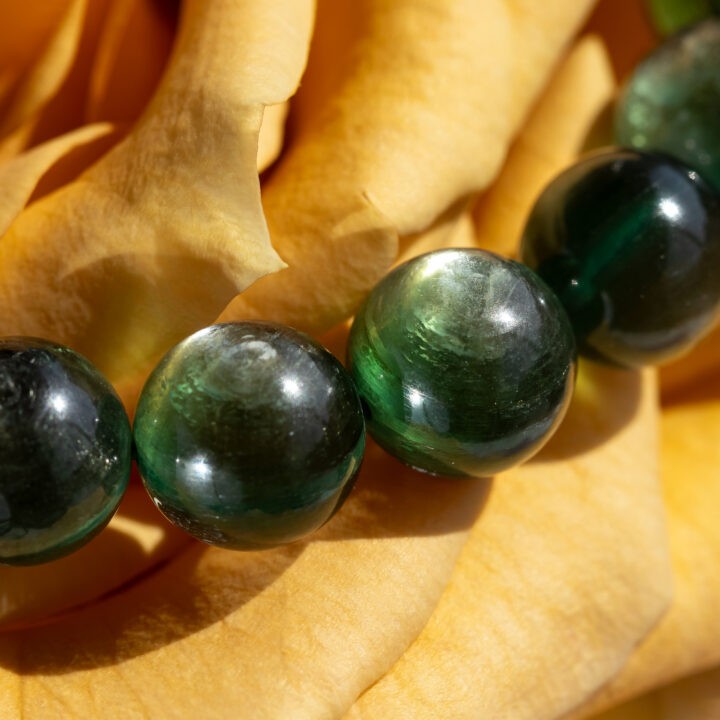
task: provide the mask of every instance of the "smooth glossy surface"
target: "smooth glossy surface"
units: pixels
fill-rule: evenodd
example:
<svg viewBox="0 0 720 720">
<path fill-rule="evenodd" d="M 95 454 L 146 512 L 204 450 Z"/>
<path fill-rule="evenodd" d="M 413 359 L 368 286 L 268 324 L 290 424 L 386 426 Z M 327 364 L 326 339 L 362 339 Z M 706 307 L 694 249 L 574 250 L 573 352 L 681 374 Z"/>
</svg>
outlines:
<svg viewBox="0 0 720 720">
<path fill-rule="evenodd" d="M 720 18 L 713 17 L 670 38 L 638 65 L 621 93 L 616 110 L 616 137 L 618 144 L 646 151 L 661 151 L 676 157 L 700 172 L 720 192 L 720 134 L 717 129 L 720 104 Z"/>
<path fill-rule="evenodd" d="M 524 266 L 483 251 L 458 249 L 432 252 L 400 266 L 376 286 L 354 320 L 348 351 L 351 371 L 367 411 L 368 430 L 381 446 L 407 464 L 430 473 L 460 476 L 488 476 L 527 459 L 543 445 L 561 420 L 571 395 L 574 379 L 574 342 L 570 325 L 560 305 L 545 285 Z"/>
<path fill-rule="evenodd" d="M 128 418 L 120 401 L 107 381 L 88 361 L 70 349 L 42 340 L 27 338 L 7 338 L 0 341 L 0 563 L 26 565 L 52 560 L 72 552 L 96 535 L 107 523 L 119 504 L 129 479 L 131 459 L 131 436 Z"/>
<path fill-rule="evenodd" d="M 134 429 L 138 465 L 147 489 L 157 506 L 171 521 L 205 542 L 235 549 L 261 548 L 291 542 L 317 529 L 336 512 L 351 488 L 364 452 L 364 423 L 357 393 L 347 372 L 329 352 L 305 335 L 285 327 L 262 323 L 230 323 L 212 326 L 192 335 L 169 352 L 150 376 L 139 400 Z"/>
<path fill-rule="evenodd" d="M 569 314 L 577 336 L 580 351 L 590 357 L 625 366 L 638 366 L 662 362 L 687 350 L 715 321 L 720 300 L 720 200 L 695 172 L 667 157 L 627 151 L 605 151 L 585 158 L 561 174 L 548 185 L 533 208 L 523 236 L 522 257 L 555 290 Z"/>
</svg>

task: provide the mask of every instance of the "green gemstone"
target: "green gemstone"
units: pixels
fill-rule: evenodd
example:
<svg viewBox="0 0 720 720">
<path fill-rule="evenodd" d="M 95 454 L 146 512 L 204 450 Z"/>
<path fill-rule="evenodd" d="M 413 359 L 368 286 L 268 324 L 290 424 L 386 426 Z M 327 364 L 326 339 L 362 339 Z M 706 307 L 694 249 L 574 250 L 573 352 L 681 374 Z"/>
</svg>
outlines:
<svg viewBox="0 0 720 720">
<path fill-rule="evenodd" d="M 639 366 L 662 362 L 688 350 L 716 319 L 720 296 L 720 199 L 695 171 L 668 157 L 629 150 L 600 152 L 587 157 L 563 172 L 546 187 L 532 210 L 523 236 L 522 259 L 554 289 L 567 311 L 577 336 L 580 352 L 592 358 L 624 366 Z"/>
<path fill-rule="evenodd" d="M 617 104 L 615 124 L 616 137 L 618 144 L 646 151 L 661 151 L 676 157 L 701 173 L 716 189 L 720 191 L 720 133 L 716 130 L 720 109 L 720 18 L 713 17 L 669 39 L 639 64 L 625 86 Z"/>
<path fill-rule="evenodd" d="M 0 564 L 27 565 L 49 561 L 68 554 L 87 542 L 105 526 L 117 508 L 128 482 L 131 464 L 131 435 L 129 421 L 121 403 L 110 385 L 88 361 L 70 349 L 42 340 L 30 338 L 7 338 L 0 341 Z"/>
<path fill-rule="evenodd" d="M 571 395 L 575 375 L 573 331 L 558 301 L 538 277 L 522 265 L 479 250 L 452 249 L 426 254 L 397 268 L 376 286 L 355 318 L 348 347 L 350 368 L 364 404 L 369 431 L 380 445 L 407 464 L 429 473 L 459 476 L 483 476 L 493 474 L 529 458 L 544 444 L 562 419 Z"/>
<path fill-rule="evenodd" d="M 648 0 L 648 9 L 657 30 L 664 35 L 668 35 L 678 31 L 709 16 L 717 10 L 717 0 L 667 0 Z"/>
<path fill-rule="evenodd" d="M 352 380 L 339 362 L 311 338 L 283 326 L 247 322 L 215 325 L 200 331 L 173 348 L 153 371 L 142 392 L 135 417 L 134 432 L 138 465 L 147 489 L 157 506 L 171 521 L 205 542 L 234 549 L 264 548 L 290 542 L 318 529 L 338 510 L 351 488 L 364 452 L 364 425 L 361 407 Z"/>
</svg>

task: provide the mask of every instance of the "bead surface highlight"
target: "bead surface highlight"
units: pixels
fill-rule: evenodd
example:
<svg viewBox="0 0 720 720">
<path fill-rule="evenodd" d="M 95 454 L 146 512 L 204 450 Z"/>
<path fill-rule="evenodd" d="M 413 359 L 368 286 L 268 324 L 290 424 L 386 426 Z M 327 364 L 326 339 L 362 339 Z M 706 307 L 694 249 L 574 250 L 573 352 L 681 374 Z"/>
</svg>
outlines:
<svg viewBox="0 0 720 720">
<path fill-rule="evenodd" d="M 95 536 L 109 521 L 121 500 L 129 479 L 131 462 L 131 435 L 129 421 L 121 402 L 108 382 L 87 360 L 68 348 L 43 340 L 31 338 L 7 338 L 0 341 L 0 564 L 29 565 L 56 559 L 75 550 Z"/>
<path fill-rule="evenodd" d="M 582 355 L 623 366 L 640 366 L 662 362 L 686 351 L 711 327 L 717 316 L 720 298 L 720 199 L 695 171 L 668 157 L 629 151 L 603 151 L 583 159 L 555 178 L 541 194 L 530 214 L 522 242 L 522 259 L 554 289 L 571 319 Z"/>
<path fill-rule="evenodd" d="M 523 265 L 480 250 L 452 249 L 425 254 L 395 269 L 374 288 L 355 318 L 349 341 L 349 365 L 365 407 L 369 432 L 381 446 L 407 464 L 429 473 L 458 476 L 489 476 L 527 459 L 545 443 L 562 419 L 572 393 L 575 371 L 575 351 L 572 329 L 558 301 L 540 279 Z"/>
<path fill-rule="evenodd" d="M 638 65 L 626 84 L 617 103 L 615 123 L 616 140 L 618 144 L 644 151 L 660 151 L 676 157 L 700 173 L 716 190 L 720 191 L 720 134 L 717 130 L 718 116 L 720 109 L 720 18 L 712 17 L 668 39 Z"/>
<path fill-rule="evenodd" d="M 146 488 L 161 512 L 173 522 L 204 542 L 235 549 L 263 548 L 291 542 L 319 528 L 336 512 L 350 491 L 364 452 L 364 424 L 360 403 L 349 375 L 333 356 L 312 339 L 289 328 L 268 323 L 242 322 L 213 325 L 187 338 L 168 353 L 152 373 L 141 394 L 134 425 L 137 460 Z"/>
</svg>

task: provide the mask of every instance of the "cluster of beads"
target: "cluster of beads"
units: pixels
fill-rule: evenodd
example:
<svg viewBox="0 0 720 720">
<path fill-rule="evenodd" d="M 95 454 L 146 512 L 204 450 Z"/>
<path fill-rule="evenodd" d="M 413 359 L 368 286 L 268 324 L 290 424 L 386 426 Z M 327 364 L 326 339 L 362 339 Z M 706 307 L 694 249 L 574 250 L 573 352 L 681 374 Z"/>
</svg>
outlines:
<svg viewBox="0 0 720 720">
<path fill-rule="evenodd" d="M 405 463 L 425 472 L 454 476 L 486 476 L 525 461 L 540 449 L 561 421 L 572 395 L 577 351 L 588 357 L 628 368 L 660 362 L 688 349 L 715 321 L 720 304 L 720 134 L 713 131 L 720 95 L 716 72 L 720 58 L 720 20 L 712 19 L 672 38 L 636 70 L 618 104 L 617 136 L 630 149 L 596 152 L 564 172 L 545 189 L 530 215 L 522 241 L 522 264 L 480 250 L 458 249 L 429 253 L 399 266 L 375 287 L 355 317 L 348 344 L 348 371 L 314 340 L 289 328 L 265 323 L 222 324 L 203 329 L 171 350 L 151 374 L 141 395 L 132 432 L 137 463 L 149 494 L 165 517 L 205 542 L 236 549 L 264 548 L 296 540 L 319 528 L 338 510 L 350 490 L 363 458 L 366 425 L 376 442 Z M 54 559 L 81 546 L 109 521 L 127 485 L 131 462 L 131 428 L 118 397 L 96 369 L 73 351 L 39 339 L 13 338 L 0 342 L 0 562 L 21 565 Z"/>
</svg>

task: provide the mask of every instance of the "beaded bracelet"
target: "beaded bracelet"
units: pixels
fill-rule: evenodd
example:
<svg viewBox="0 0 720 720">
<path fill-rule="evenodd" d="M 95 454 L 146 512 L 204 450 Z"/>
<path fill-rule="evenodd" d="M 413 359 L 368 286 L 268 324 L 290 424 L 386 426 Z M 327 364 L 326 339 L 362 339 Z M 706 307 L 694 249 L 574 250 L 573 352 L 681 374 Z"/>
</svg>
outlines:
<svg viewBox="0 0 720 720">
<path fill-rule="evenodd" d="M 89 362 L 68 348 L 32 337 L 0 340 L 0 563 L 19 565 L 49 561 L 77 549 L 101 530 L 117 508 L 129 479 L 133 446 L 144 485 L 165 517 L 205 542 L 236 549 L 266 548 L 295 540 L 319 528 L 337 511 L 352 488 L 364 452 L 365 426 L 379 444 L 403 462 L 428 473 L 455 476 L 489 476 L 528 459 L 541 448 L 561 422 L 572 395 L 578 351 L 587 357 L 628 368 L 661 362 L 688 349 L 714 323 L 720 304 L 720 139 L 708 118 L 720 96 L 715 73 L 720 64 L 720 21 L 713 18 L 671 38 L 636 69 L 618 105 L 617 139 L 635 149 L 602 151 L 586 157 L 556 178 L 542 193 L 530 215 L 522 240 L 522 264 L 478 249 L 454 249 L 431 252 L 399 266 L 376 286 L 356 315 L 349 338 L 348 371 L 316 341 L 290 328 L 259 322 L 226 323 L 205 328 L 171 349 L 151 374 L 141 394 L 132 431 L 122 404 L 110 385 Z"/>
</svg>

